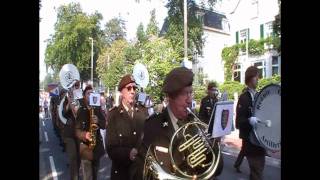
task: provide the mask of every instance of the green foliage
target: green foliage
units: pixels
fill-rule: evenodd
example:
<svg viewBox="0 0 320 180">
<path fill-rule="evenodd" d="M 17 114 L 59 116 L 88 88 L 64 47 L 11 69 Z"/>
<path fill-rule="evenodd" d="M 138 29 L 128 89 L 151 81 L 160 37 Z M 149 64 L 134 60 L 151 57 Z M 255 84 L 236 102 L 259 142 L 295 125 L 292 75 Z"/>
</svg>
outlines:
<svg viewBox="0 0 320 180">
<path fill-rule="evenodd" d="M 158 36 L 159 32 L 159 29 L 157 25 L 155 13 L 155 9 L 153 9 L 150 13 L 151 17 L 149 22 L 147 26 L 146 33 L 147 36 L 152 36 L 150 35 L 157 36 Z"/>
<path fill-rule="evenodd" d="M 170 40 L 172 46 L 176 52 L 178 52 L 181 59 L 184 55 L 184 34 L 183 11 L 183 0 L 169 0 L 166 6 L 168 9 L 168 18 L 167 16 L 168 24 L 168 30 L 166 33 L 165 38 Z M 202 54 L 202 50 L 204 43 L 204 39 L 202 38 L 203 34 L 203 30 L 201 21 L 197 18 L 196 13 L 197 8 L 194 0 L 187 0 L 188 18 L 187 16 L 188 25 L 187 23 L 188 29 L 187 33 L 188 35 L 188 59 L 191 59 L 194 51 L 198 54 Z"/>
<path fill-rule="evenodd" d="M 224 62 L 224 70 L 225 80 L 227 81 L 231 81 L 232 79 L 232 73 L 233 67 L 238 56 L 239 52 L 239 46 L 237 45 L 236 45 L 229 47 L 225 47 L 222 51 L 222 58 Z"/>
<path fill-rule="evenodd" d="M 104 32 L 105 32 L 107 44 L 110 45 L 112 44 L 112 42 L 117 40 L 124 39 L 126 36 L 126 30 L 125 21 L 120 17 L 114 17 L 106 23 Z"/>
<path fill-rule="evenodd" d="M 140 23 L 137 29 L 136 36 L 139 42 L 139 44 L 143 44 L 147 41 L 147 37 L 144 31 L 144 27 L 142 23 Z"/>
<path fill-rule="evenodd" d="M 263 55 L 265 53 L 264 44 L 264 40 L 259 40 L 259 41 L 251 39 L 250 41 L 249 39 L 248 47 L 249 55 L 260 56 L 258 55 Z"/>
<path fill-rule="evenodd" d="M 281 0 L 278 0 L 279 10 L 279 14 L 275 16 L 275 21 L 273 23 L 273 27 L 274 33 L 276 37 L 281 37 Z M 280 52 L 282 51 L 277 51 Z"/>
<path fill-rule="evenodd" d="M 194 98 L 198 105 L 200 103 L 202 98 L 203 98 L 207 95 L 207 91 L 206 86 L 202 85 L 203 86 L 199 85 L 197 85 L 193 86 L 193 88 Z"/>
<path fill-rule="evenodd" d="M 225 81 L 224 83 L 220 85 L 219 89 L 222 94 L 225 90 L 227 92 L 228 96 L 229 99 L 234 100 L 234 93 L 237 92 L 239 96 L 241 96 L 240 95 L 246 86 L 237 81 Z M 264 78 L 259 80 L 258 83 L 257 87 L 257 91 L 259 91 L 264 87 L 272 83 L 274 84 L 278 84 L 281 83 L 281 78 L 279 75 L 275 75 L 270 78 Z"/>
<path fill-rule="evenodd" d="M 239 96 L 240 95 L 242 91 L 245 87 L 246 86 L 237 81 L 225 81 L 224 83 L 220 85 L 219 89 L 221 93 L 226 92 L 227 92 L 228 96 L 229 99 L 234 100 L 234 93 L 237 92 Z"/>
<path fill-rule="evenodd" d="M 281 76 L 277 75 L 275 75 L 270 78 L 264 78 L 259 80 L 258 82 L 257 91 L 259 91 L 264 87 L 267 85 L 271 84 L 274 83 L 272 84 L 277 84 L 281 83 Z"/>
<path fill-rule="evenodd" d="M 233 68 L 237 60 L 239 54 L 239 50 L 243 51 L 241 52 L 246 52 L 246 44 L 244 43 L 240 43 L 242 44 L 237 44 L 230 47 L 225 47 L 222 51 L 222 58 L 224 62 L 224 66 L 225 80 L 227 81 L 231 81 L 232 79 Z M 272 49 L 277 50 L 277 52 L 281 52 L 281 41 L 279 37 L 273 36 L 271 36 L 265 39 L 258 40 L 255 40 L 251 39 L 248 44 L 248 47 L 249 55 L 258 56 L 262 55 L 268 50 L 264 48 L 264 44 L 265 44 Z"/>
<path fill-rule="evenodd" d="M 149 74 L 149 84 L 147 88 L 146 87 L 146 92 L 152 96 L 155 101 L 159 101 L 160 96 L 163 95 L 161 91 L 165 77 L 172 69 L 179 66 L 178 58 L 180 57 L 178 55 L 171 46 L 169 41 L 165 39 L 161 38 L 157 38 L 153 40 L 146 42 L 143 48 L 143 58 L 139 62 L 143 64 L 147 67 Z"/>
<path fill-rule="evenodd" d="M 122 76 L 126 74 L 127 73 L 131 73 L 132 71 L 132 64 L 128 63 L 127 64 L 125 50 L 129 45 L 125 40 L 121 39 L 113 42 L 110 47 L 107 47 L 99 58 L 97 62 L 98 63 L 97 70 L 99 78 L 101 79 L 106 86 L 113 90 L 115 86 L 117 86 Z M 108 61 L 108 55 L 109 57 L 109 64 Z"/>
<path fill-rule="evenodd" d="M 94 40 L 94 60 L 97 57 L 101 49 L 104 45 L 103 39 L 104 39 L 102 30 L 100 28 L 100 22 L 102 19 L 102 15 L 96 11 L 93 15 L 88 15 L 82 11 L 79 3 L 71 3 L 67 5 L 63 5 L 58 8 L 57 21 L 54 26 L 55 32 L 47 42 L 47 46 L 45 54 L 45 60 L 46 66 L 54 70 L 54 74 L 58 73 L 63 65 L 69 63 L 74 64 L 78 69 L 80 73 L 81 79 L 85 80 L 89 79 L 91 70 L 90 71 L 91 57 L 91 42 L 89 39 L 91 36 Z"/>
<path fill-rule="evenodd" d="M 270 49 L 273 49 L 280 53 L 281 53 L 281 41 L 280 37 L 276 36 L 271 36 L 267 38 L 263 41 L 267 44 L 266 45 L 270 47 L 271 46 L 272 48 Z"/>
</svg>

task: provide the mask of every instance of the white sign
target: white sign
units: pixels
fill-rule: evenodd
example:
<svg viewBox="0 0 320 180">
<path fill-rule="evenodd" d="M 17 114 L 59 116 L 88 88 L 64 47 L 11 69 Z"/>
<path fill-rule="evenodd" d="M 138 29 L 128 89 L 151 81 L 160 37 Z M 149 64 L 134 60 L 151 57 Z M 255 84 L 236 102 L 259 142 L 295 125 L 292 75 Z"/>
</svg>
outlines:
<svg viewBox="0 0 320 180">
<path fill-rule="evenodd" d="M 83 94 L 81 89 L 80 88 L 78 89 L 73 90 L 73 93 L 74 99 L 82 99 L 83 97 L 83 95 L 81 94 Z"/>
<path fill-rule="evenodd" d="M 100 106 L 100 94 L 96 93 L 91 93 L 89 98 L 90 102 L 89 105 L 92 106 Z"/>
<path fill-rule="evenodd" d="M 143 105 L 145 103 L 146 97 L 146 93 L 140 92 L 138 96 L 138 101 L 142 103 Z"/>
<path fill-rule="evenodd" d="M 234 102 L 232 101 L 221 101 L 216 103 L 214 111 L 211 119 L 209 125 L 209 133 L 211 133 L 213 138 L 219 137 L 227 135 L 231 133 L 233 118 L 233 114 Z"/>
</svg>

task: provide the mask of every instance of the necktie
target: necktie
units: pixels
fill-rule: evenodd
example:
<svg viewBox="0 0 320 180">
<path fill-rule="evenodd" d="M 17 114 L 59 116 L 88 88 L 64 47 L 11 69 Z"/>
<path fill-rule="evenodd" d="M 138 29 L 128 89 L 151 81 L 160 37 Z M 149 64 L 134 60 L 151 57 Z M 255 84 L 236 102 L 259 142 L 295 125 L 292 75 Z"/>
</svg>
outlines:
<svg viewBox="0 0 320 180">
<path fill-rule="evenodd" d="M 133 118 L 133 111 L 131 107 L 129 110 L 128 108 L 128 113 L 131 118 Z"/>
<path fill-rule="evenodd" d="M 179 120 L 178 119 L 177 124 L 179 128 L 184 125 L 184 121 L 183 120 Z"/>
</svg>

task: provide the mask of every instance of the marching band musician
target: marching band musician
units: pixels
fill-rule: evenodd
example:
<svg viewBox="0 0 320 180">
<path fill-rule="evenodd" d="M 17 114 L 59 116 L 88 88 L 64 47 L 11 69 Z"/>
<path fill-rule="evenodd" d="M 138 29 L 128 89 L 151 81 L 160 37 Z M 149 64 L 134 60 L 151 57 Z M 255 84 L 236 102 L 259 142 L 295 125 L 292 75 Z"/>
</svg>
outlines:
<svg viewBox="0 0 320 180">
<path fill-rule="evenodd" d="M 242 148 L 237 160 L 235 163 L 234 167 L 238 169 L 240 165 L 244 155 L 247 159 L 249 164 L 250 170 L 250 180 L 261 180 L 263 175 L 263 171 L 265 164 L 265 158 L 266 152 L 264 148 L 255 145 L 250 142 L 249 137 L 250 132 L 253 131 L 253 126 L 255 126 L 257 122 L 256 117 L 252 117 L 252 113 L 253 103 L 256 92 L 256 89 L 258 82 L 259 75 L 257 67 L 251 66 L 245 71 L 245 83 L 247 87 L 241 95 L 240 95 L 237 106 L 236 111 L 237 116 L 236 121 L 236 127 L 239 128 L 239 136 L 242 140 Z"/>
<path fill-rule="evenodd" d="M 105 129 L 105 119 L 100 108 L 95 108 L 93 117 L 90 116 L 89 107 L 89 101 L 90 93 L 92 93 L 93 89 L 91 85 L 87 85 L 83 92 L 83 105 L 79 107 L 76 117 L 76 131 L 75 129 L 76 136 L 80 142 L 79 151 L 81 160 L 81 164 L 83 173 L 83 180 L 95 180 L 97 179 L 99 164 L 100 159 L 105 153 L 102 140 L 99 129 Z M 98 129 L 95 133 L 96 139 L 96 144 L 93 149 L 89 149 L 89 142 L 91 141 L 90 124 L 90 118 L 94 123 L 98 125 Z"/>
<path fill-rule="evenodd" d="M 76 137 L 75 134 L 75 129 L 76 119 L 75 114 L 76 116 L 77 107 L 73 104 L 72 99 L 70 93 L 69 96 L 65 96 L 65 101 L 64 101 L 62 114 L 67 120 L 67 121 L 64 127 L 63 135 L 66 148 L 66 152 L 69 159 L 69 163 L 70 173 L 71 180 L 78 180 L 79 178 L 80 159 L 79 154 L 79 142 Z M 79 81 L 75 83 L 74 88 L 79 88 Z"/>
<path fill-rule="evenodd" d="M 137 166 L 140 168 L 136 175 L 136 179 L 142 179 L 145 159 L 146 154 L 148 149 L 150 145 L 154 146 L 157 152 L 157 157 L 160 161 L 161 166 L 167 171 L 172 171 L 172 167 L 169 156 L 168 152 L 170 141 L 172 137 L 174 132 L 180 127 L 185 124 L 193 120 L 193 116 L 187 113 L 186 107 L 191 107 L 192 99 L 192 86 L 193 78 L 194 74 L 188 69 L 184 67 L 179 67 L 172 70 L 165 78 L 162 91 L 165 93 L 168 98 L 168 104 L 164 110 L 160 114 L 155 114 L 146 120 L 144 128 L 144 133 L 141 147 L 138 154 L 137 159 Z M 185 165 L 185 161 L 179 162 L 178 163 L 183 166 Z M 180 155 L 173 152 L 178 156 Z"/>
<path fill-rule="evenodd" d="M 59 139 L 60 145 L 62 147 L 62 151 L 65 152 L 66 148 L 66 145 L 64 139 L 64 125 L 61 120 L 59 115 L 58 114 L 57 112 L 57 115 L 55 121 L 55 125 L 57 129 L 57 131 L 56 135 L 57 135 Z M 67 90 L 63 89 L 61 89 L 58 97 L 57 108 L 56 107 L 58 113 L 59 110 L 59 107 L 61 102 L 65 96 L 67 92 Z"/>
<path fill-rule="evenodd" d="M 107 152 L 109 156 L 112 161 L 111 174 L 111 180 L 126 180 L 131 179 L 136 170 L 136 166 L 134 164 L 135 159 L 140 145 L 144 122 L 148 115 L 146 108 L 136 102 L 135 101 L 136 89 L 137 87 L 132 75 L 128 74 L 128 75 L 123 76 L 119 84 L 118 89 L 121 93 L 121 97 L 120 105 L 114 107 L 110 109 L 107 118 L 108 124 L 107 128 L 106 145 Z"/>
<path fill-rule="evenodd" d="M 216 102 L 218 101 L 217 94 L 218 90 L 217 89 L 216 83 L 212 82 L 208 84 L 207 91 L 207 96 L 202 99 L 201 102 L 199 114 L 200 119 L 204 121 L 204 123 L 208 124 L 210 119 L 211 115 L 212 112 Z"/>
</svg>

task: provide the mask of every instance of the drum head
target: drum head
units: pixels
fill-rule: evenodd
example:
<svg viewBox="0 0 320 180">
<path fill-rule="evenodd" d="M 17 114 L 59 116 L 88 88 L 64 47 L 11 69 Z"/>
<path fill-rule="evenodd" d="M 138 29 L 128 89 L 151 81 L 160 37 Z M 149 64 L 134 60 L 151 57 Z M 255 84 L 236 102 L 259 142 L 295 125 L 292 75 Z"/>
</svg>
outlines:
<svg viewBox="0 0 320 180">
<path fill-rule="evenodd" d="M 280 151 L 281 147 L 281 85 L 272 84 L 263 88 L 256 96 L 253 108 L 253 112 L 254 116 L 263 121 L 270 120 L 272 125 L 269 127 L 262 123 L 257 123 L 256 127 L 254 128 L 254 132 L 261 146 L 268 150 L 275 151 Z"/>
</svg>

